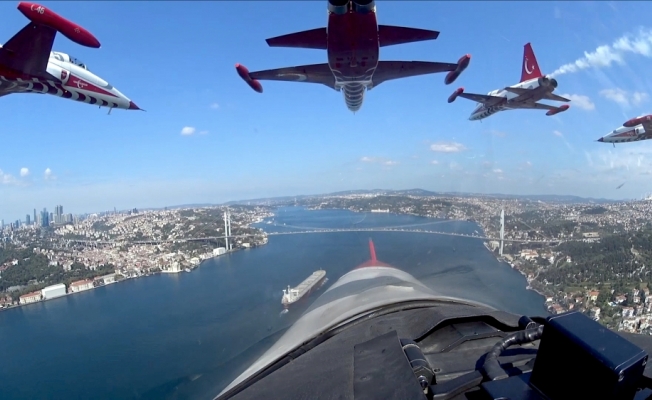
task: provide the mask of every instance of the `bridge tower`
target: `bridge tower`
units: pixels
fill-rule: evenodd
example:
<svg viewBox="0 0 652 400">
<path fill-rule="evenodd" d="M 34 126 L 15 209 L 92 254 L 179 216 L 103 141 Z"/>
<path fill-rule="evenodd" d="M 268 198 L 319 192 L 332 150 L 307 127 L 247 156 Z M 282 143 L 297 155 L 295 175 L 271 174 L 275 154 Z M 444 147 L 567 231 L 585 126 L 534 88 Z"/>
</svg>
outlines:
<svg viewBox="0 0 652 400">
<path fill-rule="evenodd" d="M 504 209 L 501 209 L 500 228 L 500 249 L 499 253 L 501 257 L 503 255 L 504 235 Z"/>
<path fill-rule="evenodd" d="M 229 244 L 229 238 L 231 235 L 231 227 L 230 214 L 227 209 L 224 213 L 225 233 L 225 246 L 227 251 L 231 249 L 230 245 Z"/>
</svg>

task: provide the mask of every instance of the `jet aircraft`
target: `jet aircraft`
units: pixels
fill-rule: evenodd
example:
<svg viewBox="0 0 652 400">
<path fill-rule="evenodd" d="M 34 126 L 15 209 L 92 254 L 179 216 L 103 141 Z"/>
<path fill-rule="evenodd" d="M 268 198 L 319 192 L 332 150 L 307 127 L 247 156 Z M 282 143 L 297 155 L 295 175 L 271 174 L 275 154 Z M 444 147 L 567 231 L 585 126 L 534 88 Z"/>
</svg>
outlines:
<svg viewBox="0 0 652 400">
<path fill-rule="evenodd" d="M 516 400 L 537 399 L 604 398 L 604 393 L 619 393 L 618 399 L 649 398 L 651 383 L 648 355 L 652 348 L 652 338 L 648 335 L 614 332 L 578 311 L 543 317 L 512 314 L 478 302 L 443 295 L 426 286 L 409 273 L 377 260 L 374 245 L 370 240 L 371 259 L 342 276 L 314 301 L 300 317 L 255 361 L 226 387 L 214 400 L 258 399 L 268 393 L 282 393 L 282 398 L 399 399 L 509 399 Z M 629 365 L 639 366 L 624 370 L 626 386 L 619 386 L 615 379 L 596 388 L 595 376 L 606 371 L 616 371 L 622 360 L 632 360 Z M 191 398 L 190 385 L 208 387 L 207 374 L 194 375 L 188 389 L 177 385 L 174 392 Z M 586 370 L 586 380 L 563 372 L 580 366 Z M 621 352 L 604 352 L 605 348 L 617 349 Z M 261 344 L 271 339 L 271 334 Z"/>
<path fill-rule="evenodd" d="M 237 73 L 255 91 L 261 94 L 263 90 L 259 80 L 268 80 L 315 83 L 322 84 L 343 93 L 345 102 L 349 110 L 355 112 L 361 108 L 365 90 L 370 90 L 389 80 L 448 71 L 444 84 L 451 84 L 469 65 L 470 55 L 464 55 L 455 63 L 426 62 L 418 61 L 379 61 L 379 47 L 436 39 L 440 33 L 435 31 L 377 24 L 375 1 L 369 0 L 328 0 L 328 27 L 293 33 L 265 40 L 270 47 L 286 47 L 319 49 L 327 51 L 328 63 L 308 65 L 252 72 L 240 64 L 236 64 Z"/>
<path fill-rule="evenodd" d="M 141 110 L 136 104 L 104 80 L 89 71 L 86 65 L 79 60 L 64 53 L 52 51 L 52 46 L 57 32 L 61 33 L 69 39 L 83 46 L 95 48 L 101 47 L 99 41 L 86 29 L 64 18 L 45 7 L 34 3 L 20 2 L 17 8 L 31 21 L 0 48 L 0 96 L 18 93 L 26 93 L 49 94 L 102 107 L 109 107 L 109 114 L 113 108 Z"/>
<path fill-rule="evenodd" d="M 530 43 L 527 43 L 524 48 L 521 79 L 519 83 L 502 89 L 493 90 L 486 95 L 469 93 L 465 93 L 463 88 L 457 89 L 448 99 L 448 103 L 452 103 L 459 96 L 479 103 L 468 119 L 472 121 L 484 119 L 500 111 L 518 109 L 540 109 L 549 110 L 545 115 L 550 116 L 567 110 L 570 105 L 564 105 L 557 107 L 536 102 L 544 99 L 558 101 L 569 102 L 570 100 L 552 93 L 559 84 L 554 78 L 550 78 L 542 74 Z"/>
<path fill-rule="evenodd" d="M 629 120 L 623 124 L 623 126 L 616 129 L 596 141 L 607 143 L 612 143 L 615 148 L 615 143 L 621 143 L 652 139 L 652 115 L 646 115 L 644 116 L 640 116 Z"/>
</svg>

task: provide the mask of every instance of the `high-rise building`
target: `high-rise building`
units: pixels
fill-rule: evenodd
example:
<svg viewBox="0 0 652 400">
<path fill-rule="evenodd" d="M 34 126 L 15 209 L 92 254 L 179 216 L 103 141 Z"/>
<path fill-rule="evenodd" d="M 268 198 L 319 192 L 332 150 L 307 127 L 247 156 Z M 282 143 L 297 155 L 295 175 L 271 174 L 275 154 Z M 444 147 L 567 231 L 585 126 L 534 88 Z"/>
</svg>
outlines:
<svg viewBox="0 0 652 400">
<path fill-rule="evenodd" d="M 26 218 L 25 222 L 27 226 L 28 225 L 29 227 L 30 223 L 30 215 L 28 214 L 26 214 Z"/>
<path fill-rule="evenodd" d="M 37 223 L 37 213 L 36 208 L 34 208 L 33 213 L 34 224 L 35 223 Z"/>
<path fill-rule="evenodd" d="M 41 227 L 48 227 L 49 225 L 50 217 L 50 213 L 48 213 L 46 208 L 44 208 L 41 214 Z"/>
</svg>

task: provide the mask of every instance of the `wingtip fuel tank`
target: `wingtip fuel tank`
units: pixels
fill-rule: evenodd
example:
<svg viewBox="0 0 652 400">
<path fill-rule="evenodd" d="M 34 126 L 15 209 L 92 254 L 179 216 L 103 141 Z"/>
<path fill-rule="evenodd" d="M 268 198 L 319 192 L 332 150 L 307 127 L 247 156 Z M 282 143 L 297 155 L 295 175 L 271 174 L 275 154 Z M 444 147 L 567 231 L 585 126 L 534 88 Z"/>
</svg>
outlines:
<svg viewBox="0 0 652 400">
<path fill-rule="evenodd" d="M 251 78 L 249 71 L 246 67 L 240 64 L 236 64 L 235 67 L 238 74 L 253 90 L 259 93 L 263 93 L 263 89 L 261 83 L 257 80 Z"/>
<path fill-rule="evenodd" d="M 652 115 L 647 115 L 645 116 L 637 117 L 629 120 L 623 124 L 623 126 L 628 127 L 634 127 L 641 124 L 645 122 L 652 121 Z"/>
<path fill-rule="evenodd" d="M 551 110 L 549 110 L 546 114 L 546 116 L 552 116 L 565 111 L 570 107 L 568 104 L 564 104 L 555 109 Z"/>
<path fill-rule="evenodd" d="M 17 8 L 25 16 L 34 23 L 47 26 L 59 32 L 71 40 L 83 46 L 94 48 L 100 48 L 100 43 L 97 38 L 84 28 L 77 24 L 55 13 L 49 9 L 36 3 L 26 2 L 20 2 Z"/>
<path fill-rule="evenodd" d="M 448 101 L 448 103 L 451 103 L 455 101 L 458 96 L 464 92 L 464 88 L 462 87 L 461 87 L 457 89 L 449 96 Z"/>
<path fill-rule="evenodd" d="M 457 64 L 457 68 L 455 70 L 448 73 L 445 78 L 445 84 L 448 85 L 454 82 L 459 76 L 468 66 L 470 62 L 471 56 L 470 54 L 466 54 L 459 59 Z"/>
</svg>

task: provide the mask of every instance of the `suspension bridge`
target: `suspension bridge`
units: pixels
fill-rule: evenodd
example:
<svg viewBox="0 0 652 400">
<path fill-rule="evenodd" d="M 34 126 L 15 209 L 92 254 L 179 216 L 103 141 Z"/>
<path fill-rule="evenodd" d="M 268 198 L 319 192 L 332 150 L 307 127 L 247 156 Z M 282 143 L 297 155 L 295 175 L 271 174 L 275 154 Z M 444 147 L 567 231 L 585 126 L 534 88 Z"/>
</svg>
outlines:
<svg viewBox="0 0 652 400">
<path fill-rule="evenodd" d="M 475 233 L 471 234 L 433 230 L 398 227 L 362 228 L 305 228 L 298 230 L 294 227 L 288 227 L 292 230 L 284 231 L 277 231 L 251 234 L 227 235 L 193 238 L 181 238 L 161 240 L 129 241 L 114 241 L 66 239 L 66 244 L 118 245 L 128 244 L 145 245 L 155 245 L 167 243 L 180 243 L 198 241 L 215 241 L 219 239 L 233 239 L 266 236 L 297 235 L 310 234 L 344 233 L 351 232 L 370 232 L 385 233 L 392 232 L 415 233 L 462 237 L 483 240 L 487 241 L 533 243 L 552 243 L 559 242 L 559 239 L 545 239 L 541 240 L 506 238 L 497 238 L 479 235 Z"/>
</svg>

